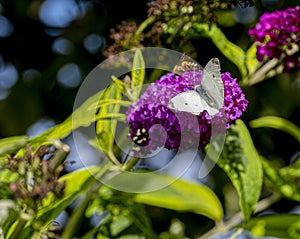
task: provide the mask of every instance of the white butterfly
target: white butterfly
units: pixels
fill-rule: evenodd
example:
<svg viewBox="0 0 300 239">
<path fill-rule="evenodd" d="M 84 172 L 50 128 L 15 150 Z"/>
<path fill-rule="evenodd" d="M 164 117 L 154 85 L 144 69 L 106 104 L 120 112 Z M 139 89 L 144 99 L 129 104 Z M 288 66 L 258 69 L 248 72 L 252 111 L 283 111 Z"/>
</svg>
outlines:
<svg viewBox="0 0 300 239">
<path fill-rule="evenodd" d="M 205 67 L 203 71 L 201 80 L 200 85 L 195 86 L 194 90 L 190 90 L 180 93 L 171 99 L 168 104 L 169 108 L 181 111 L 188 112 L 193 114 L 198 115 L 205 110 L 212 116 L 218 113 L 223 106 L 224 102 L 224 86 L 220 74 L 220 61 L 216 58 L 212 58 Z M 185 67 L 189 65 L 186 60 L 184 64 L 182 61 L 180 66 L 175 66 L 175 73 L 179 71 L 177 69 L 188 68 L 189 71 L 191 67 Z M 199 64 L 196 68 L 195 62 L 192 62 L 191 64 L 195 70 L 200 69 Z"/>
</svg>

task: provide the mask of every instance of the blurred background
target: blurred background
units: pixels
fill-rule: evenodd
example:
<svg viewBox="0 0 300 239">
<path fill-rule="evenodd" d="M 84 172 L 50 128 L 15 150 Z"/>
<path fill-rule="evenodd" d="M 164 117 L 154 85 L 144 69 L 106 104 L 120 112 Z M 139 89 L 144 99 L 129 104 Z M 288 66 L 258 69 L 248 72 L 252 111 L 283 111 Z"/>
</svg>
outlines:
<svg viewBox="0 0 300 239">
<path fill-rule="evenodd" d="M 40 119 L 39 125 L 48 124 L 47 127 L 55 122 L 60 122 L 71 114 L 74 100 L 79 86 L 89 72 L 104 59 L 102 51 L 106 45 L 110 27 L 126 18 L 141 19 L 146 17 L 146 1 L 92 1 L 58 0 L 18 0 L 14 1 L 0 1 L 0 127 L 0 137 L 26 133 L 28 127 Z M 140 11 L 134 10 L 133 6 Z M 30 131 L 36 130 L 37 126 Z"/>
<path fill-rule="evenodd" d="M 129 20 L 139 23 L 147 18 L 147 0 L 116 0 L 112 1 L 104 0 L 85 1 L 81 0 L 0 0 L 0 138 L 14 135 L 25 134 L 34 135 L 64 120 L 72 113 L 74 100 L 78 89 L 89 72 L 106 58 L 102 53 L 112 42 L 110 29 L 114 28 L 124 20 Z M 247 112 L 243 115 L 243 119 L 246 123 L 253 119 L 266 115 L 275 115 L 286 118 L 299 126 L 300 118 L 300 77 L 298 72 L 291 74 L 286 74 L 271 79 L 244 90 L 249 103 Z M 237 3 L 235 8 L 220 12 L 218 23 L 228 38 L 245 49 L 251 45 L 252 41 L 247 33 L 248 29 L 256 23 L 262 12 L 270 11 L 296 5 L 298 1 L 268 0 L 255 1 L 255 7 L 241 8 Z M 251 132 L 257 147 L 263 154 L 276 158 L 280 157 L 288 160 L 297 152 L 298 144 L 289 135 L 269 129 L 256 129 Z M 198 56 L 197 60 L 203 65 L 212 57 L 219 57 L 222 64 L 223 71 L 229 71 L 235 77 L 240 78 L 234 65 L 227 60 L 210 41 L 204 38 L 200 38 L 191 42 L 196 50 Z M 161 45 L 178 51 L 175 46 Z"/>
</svg>

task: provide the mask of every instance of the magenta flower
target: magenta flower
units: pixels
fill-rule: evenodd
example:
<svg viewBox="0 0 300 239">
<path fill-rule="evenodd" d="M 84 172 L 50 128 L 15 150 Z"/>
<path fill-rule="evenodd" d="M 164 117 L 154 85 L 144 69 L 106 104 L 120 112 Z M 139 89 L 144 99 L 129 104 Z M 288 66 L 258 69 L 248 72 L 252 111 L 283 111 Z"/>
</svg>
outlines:
<svg viewBox="0 0 300 239">
<path fill-rule="evenodd" d="M 203 149 L 210 139 L 211 135 L 211 129 L 212 117 L 205 111 L 201 112 L 198 116 L 185 112 L 173 111 L 168 108 L 168 102 L 177 94 L 188 90 L 192 90 L 194 86 L 200 83 L 202 71 L 195 72 L 185 72 L 180 76 L 170 73 L 163 76 L 157 81 L 151 84 L 137 102 L 131 105 L 127 111 L 127 120 L 130 130 L 130 136 L 137 145 L 150 147 L 150 149 L 154 149 L 159 146 L 163 146 L 168 149 L 182 150 L 193 146 Z M 226 124 L 227 129 L 236 119 L 240 118 L 245 110 L 248 103 L 241 89 L 234 78 L 232 78 L 229 73 L 220 74 L 224 84 L 224 106 L 219 113 L 214 116 L 214 121 L 221 125 Z M 162 127 L 151 127 L 158 124 Z"/>
<path fill-rule="evenodd" d="M 265 13 L 260 17 L 260 21 L 257 23 L 255 27 L 249 30 L 249 35 L 254 36 L 254 41 L 257 42 L 257 57 L 260 62 L 264 62 L 265 58 L 270 59 L 274 58 L 281 59 L 284 65 L 284 72 L 289 72 L 293 69 L 300 67 L 300 56 L 299 52 L 300 38 L 300 6 L 296 6 L 295 8 L 288 8 L 284 10 L 278 10 L 271 13 Z"/>
</svg>

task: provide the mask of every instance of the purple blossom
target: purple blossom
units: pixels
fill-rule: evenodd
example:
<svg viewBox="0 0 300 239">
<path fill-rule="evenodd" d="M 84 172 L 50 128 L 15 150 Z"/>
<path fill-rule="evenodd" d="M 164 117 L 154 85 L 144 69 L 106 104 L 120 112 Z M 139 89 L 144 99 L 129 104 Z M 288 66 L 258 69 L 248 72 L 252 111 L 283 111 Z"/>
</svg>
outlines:
<svg viewBox="0 0 300 239">
<path fill-rule="evenodd" d="M 300 67 L 300 56 L 299 52 L 300 38 L 300 6 L 297 6 L 293 8 L 288 8 L 284 10 L 278 10 L 271 13 L 265 13 L 260 17 L 260 21 L 257 23 L 255 27 L 249 30 L 249 35 L 254 36 L 254 40 L 257 44 L 257 57 L 260 62 L 263 62 L 266 58 L 270 59 L 274 58 L 282 60 L 284 67 L 284 72 L 289 72 L 293 69 Z M 296 53 L 294 49 L 297 49 Z"/>
<path fill-rule="evenodd" d="M 127 111 L 127 121 L 129 125 L 130 131 L 129 135 L 135 143 L 141 146 L 148 147 L 148 150 L 154 149 L 159 146 L 163 146 L 168 149 L 173 149 L 182 150 L 194 146 L 203 149 L 210 139 L 211 135 L 211 131 L 212 117 L 205 111 L 201 112 L 198 116 L 189 113 L 168 109 L 168 103 L 175 95 L 188 90 L 193 90 L 195 85 L 199 85 L 202 73 L 201 70 L 196 72 L 184 72 L 181 76 L 170 73 L 163 76 L 157 81 L 151 84 L 137 102 L 131 105 Z M 214 116 L 214 127 L 217 121 L 217 126 L 226 124 L 226 128 L 229 128 L 232 123 L 237 119 L 241 117 L 242 113 L 246 110 L 248 103 L 241 89 L 235 79 L 231 78 L 230 73 L 222 73 L 221 75 L 224 85 L 224 106 L 219 113 Z M 162 127 L 151 127 L 159 124 Z"/>
</svg>

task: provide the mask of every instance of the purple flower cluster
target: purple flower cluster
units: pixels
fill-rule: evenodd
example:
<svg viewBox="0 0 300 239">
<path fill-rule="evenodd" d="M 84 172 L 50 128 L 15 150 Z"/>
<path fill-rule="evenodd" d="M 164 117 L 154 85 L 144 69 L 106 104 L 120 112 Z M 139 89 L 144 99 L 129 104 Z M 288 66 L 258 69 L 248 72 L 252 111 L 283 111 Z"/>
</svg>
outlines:
<svg viewBox="0 0 300 239">
<path fill-rule="evenodd" d="M 163 76 L 157 81 L 151 84 L 137 102 L 131 105 L 127 111 L 127 120 L 130 130 L 130 136 L 137 145 L 148 147 L 150 150 L 160 146 L 170 149 L 182 150 L 191 147 L 197 147 L 202 150 L 209 141 L 211 136 L 212 117 L 205 111 L 201 112 L 198 116 L 185 112 L 168 109 L 168 103 L 175 95 L 188 90 L 193 90 L 195 85 L 199 85 L 202 73 L 202 71 L 196 72 L 184 72 L 181 76 L 170 73 Z M 224 84 L 224 106 L 219 113 L 215 115 L 213 120 L 214 124 L 226 125 L 226 128 L 229 128 L 230 124 L 240 117 L 245 110 L 248 103 L 241 89 L 234 78 L 232 78 L 229 73 L 220 74 Z"/>
<path fill-rule="evenodd" d="M 269 59 L 275 58 L 277 59 L 281 59 L 284 65 L 284 71 L 289 72 L 293 69 L 300 67 L 300 56 L 299 52 L 300 38 L 300 6 L 297 6 L 293 8 L 288 8 L 284 10 L 278 10 L 271 13 L 265 13 L 260 17 L 260 21 L 257 23 L 255 27 L 249 30 L 249 35 L 254 36 L 254 41 L 258 43 L 257 46 L 257 58 L 261 63 L 266 57 Z"/>
</svg>

